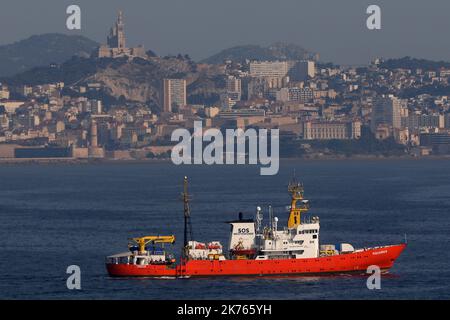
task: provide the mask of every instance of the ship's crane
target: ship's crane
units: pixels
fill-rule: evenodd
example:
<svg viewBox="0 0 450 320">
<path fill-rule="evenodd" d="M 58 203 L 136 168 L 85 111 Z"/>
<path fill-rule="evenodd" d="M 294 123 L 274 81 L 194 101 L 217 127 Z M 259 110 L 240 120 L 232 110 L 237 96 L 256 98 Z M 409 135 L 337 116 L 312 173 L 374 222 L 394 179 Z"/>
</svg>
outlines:
<svg viewBox="0 0 450 320">
<path fill-rule="evenodd" d="M 146 246 L 149 244 L 154 244 L 167 243 L 172 244 L 175 242 L 175 238 L 174 234 L 169 236 L 147 236 L 129 239 L 135 242 L 138 246 L 139 253 L 140 252 L 145 252 L 146 250 Z"/>
</svg>

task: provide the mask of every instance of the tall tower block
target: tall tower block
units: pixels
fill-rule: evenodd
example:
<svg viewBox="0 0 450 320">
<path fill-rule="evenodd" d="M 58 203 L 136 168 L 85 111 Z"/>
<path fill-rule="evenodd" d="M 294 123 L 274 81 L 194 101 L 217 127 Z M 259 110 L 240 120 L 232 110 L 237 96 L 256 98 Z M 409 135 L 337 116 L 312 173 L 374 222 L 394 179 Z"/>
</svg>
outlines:
<svg viewBox="0 0 450 320">
<path fill-rule="evenodd" d="M 97 125 L 95 120 L 92 120 L 91 125 L 90 142 L 90 146 L 94 148 L 98 147 L 98 138 L 97 129 Z"/>
</svg>

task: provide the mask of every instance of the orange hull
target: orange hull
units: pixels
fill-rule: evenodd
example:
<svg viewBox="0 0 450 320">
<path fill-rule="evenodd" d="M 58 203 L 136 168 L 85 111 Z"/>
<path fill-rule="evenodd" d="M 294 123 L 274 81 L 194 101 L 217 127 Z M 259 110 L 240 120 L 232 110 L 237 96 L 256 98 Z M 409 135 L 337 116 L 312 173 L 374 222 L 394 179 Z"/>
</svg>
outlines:
<svg viewBox="0 0 450 320">
<path fill-rule="evenodd" d="M 125 264 L 106 264 L 108 272 L 111 276 L 121 276 L 172 277 L 219 276 L 236 276 L 241 275 L 252 276 L 309 274 L 352 273 L 365 273 L 369 265 L 376 265 L 382 270 L 388 270 L 393 266 L 394 262 L 405 248 L 406 244 L 395 245 L 373 248 L 358 252 L 316 258 L 298 259 L 254 260 L 189 260 L 184 264 L 168 266 L 169 265 L 148 265 L 144 266 Z"/>
</svg>

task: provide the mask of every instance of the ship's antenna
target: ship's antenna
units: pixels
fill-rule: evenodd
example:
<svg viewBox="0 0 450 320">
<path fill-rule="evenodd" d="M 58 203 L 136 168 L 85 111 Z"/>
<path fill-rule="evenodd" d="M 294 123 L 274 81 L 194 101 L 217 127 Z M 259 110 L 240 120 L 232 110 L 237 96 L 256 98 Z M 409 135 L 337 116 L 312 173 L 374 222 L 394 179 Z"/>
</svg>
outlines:
<svg viewBox="0 0 450 320">
<path fill-rule="evenodd" d="M 261 223 L 263 219 L 263 215 L 261 207 L 258 206 L 256 209 L 256 230 L 259 234 L 260 231 Z"/>
<path fill-rule="evenodd" d="M 273 206 L 269 205 L 269 216 L 270 230 L 272 234 L 273 232 L 273 212 L 272 207 Z"/>
<path fill-rule="evenodd" d="M 184 205 L 184 239 L 183 254 L 183 258 L 187 258 L 187 254 L 188 246 L 189 241 L 193 239 L 192 228 L 190 217 L 190 207 L 189 205 L 190 197 L 188 193 L 188 179 L 185 175 L 184 180 L 182 197 Z"/>
</svg>

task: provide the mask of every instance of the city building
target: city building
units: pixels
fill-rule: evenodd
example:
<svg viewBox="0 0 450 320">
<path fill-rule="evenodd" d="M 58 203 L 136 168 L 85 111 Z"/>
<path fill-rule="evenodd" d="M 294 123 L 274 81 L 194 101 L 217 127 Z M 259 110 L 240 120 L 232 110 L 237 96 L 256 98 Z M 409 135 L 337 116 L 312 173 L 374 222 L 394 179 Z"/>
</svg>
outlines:
<svg viewBox="0 0 450 320">
<path fill-rule="evenodd" d="M 173 112 L 174 108 L 178 108 L 183 107 L 187 104 L 186 93 L 186 80 L 182 79 L 164 79 L 163 84 L 163 112 Z"/>
<path fill-rule="evenodd" d="M 215 107 L 207 107 L 204 109 L 206 117 L 210 118 L 214 118 L 215 116 L 219 114 L 220 110 L 219 108 Z"/>
<path fill-rule="evenodd" d="M 287 75 L 288 71 L 288 63 L 283 61 L 255 61 L 250 63 L 250 77 L 272 77 L 283 78 Z"/>
<path fill-rule="evenodd" d="M 297 62 L 290 68 L 289 72 L 289 76 L 295 81 L 305 81 L 314 78 L 316 74 L 316 70 L 315 61 L 307 60 L 304 60 Z"/>
<path fill-rule="evenodd" d="M 33 92 L 33 88 L 31 86 L 25 85 L 23 85 L 16 88 L 16 92 L 22 96 L 26 97 L 32 94 Z"/>
<path fill-rule="evenodd" d="M 5 108 L 1 107 L 0 108 L 0 130 L 7 130 L 9 127 L 9 118 L 5 111 L 1 110 Z"/>
<path fill-rule="evenodd" d="M 441 69 L 439 73 L 440 77 L 450 77 L 450 69 Z"/>
<path fill-rule="evenodd" d="M 242 94 L 242 88 L 241 79 L 238 78 L 233 76 L 228 76 L 226 80 L 226 92 L 220 95 L 221 107 L 225 109 L 233 107 L 237 102 L 241 100 Z"/>
<path fill-rule="evenodd" d="M 421 128 L 445 128 L 445 119 L 444 115 L 436 114 L 430 114 L 432 115 L 425 114 L 411 113 L 407 117 L 403 118 L 404 120 L 402 125 L 410 129 L 414 130 L 418 130 Z"/>
<path fill-rule="evenodd" d="M 241 83 L 241 79 L 233 76 L 228 76 L 226 80 L 226 88 L 227 92 L 236 92 L 241 93 L 242 91 Z"/>
<path fill-rule="evenodd" d="M 440 154 L 449 154 L 450 152 L 450 134 L 448 133 L 422 133 L 424 134 L 420 134 L 420 146 L 425 147 L 431 147 L 433 151 L 433 153 Z"/>
<path fill-rule="evenodd" d="M 357 120 L 353 121 L 330 121 L 312 120 L 303 122 L 303 138 L 306 140 L 329 140 L 336 139 L 340 140 L 353 139 L 359 139 L 361 136 L 361 122 Z"/>
<path fill-rule="evenodd" d="M 268 76 L 260 77 L 251 78 L 247 85 L 247 91 L 248 99 L 268 97 L 269 93 L 273 92 L 272 96 L 275 96 L 278 89 L 285 87 L 288 83 L 288 77 Z"/>
<path fill-rule="evenodd" d="M 265 116 L 265 112 L 264 110 L 256 109 L 237 109 L 235 110 L 224 110 L 220 111 L 219 116 L 220 118 L 227 119 L 232 119 L 244 117 L 263 117 Z"/>
<path fill-rule="evenodd" d="M 10 97 L 10 91 L 5 87 L 0 85 L 0 100 L 4 100 L 2 99 L 8 100 Z"/>
<path fill-rule="evenodd" d="M 286 102 L 301 102 L 299 103 L 311 102 L 315 97 L 315 91 L 312 89 L 308 87 L 302 88 L 296 87 L 292 87 L 290 88 L 282 88 L 276 92 L 276 99 L 277 101 Z"/>
<path fill-rule="evenodd" d="M 381 125 L 385 125 L 393 129 L 401 129 L 401 111 L 404 106 L 404 104 L 402 100 L 392 95 L 379 97 L 375 99 L 372 107 L 371 122 L 371 128 L 372 132 L 376 132 L 377 128 Z"/>
<path fill-rule="evenodd" d="M 0 106 L 3 106 L 5 111 L 8 113 L 15 113 L 17 109 L 25 104 L 25 102 L 23 101 L 17 101 L 9 100 L 7 101 L 2 101 L 0 102 Z"/>
<path fill-rule="evenodd" d="M 220 100 L 221 108 L 224 109 L 231 109 L 237 102 L 241 100 L 241 96 L 239 92 L 228 92 L 220 95 Z"/>
<path fill-rule="evenodd" d="M 445 115 L 444 118 L 444 126 L 446 129 L 450 129 L 450 113 L 449 113 Z"/>
</svg>

